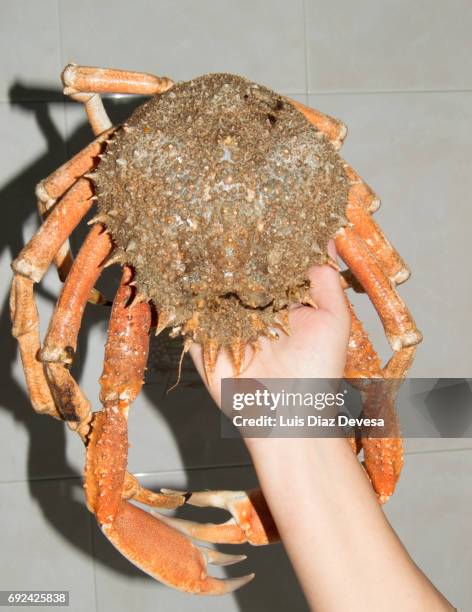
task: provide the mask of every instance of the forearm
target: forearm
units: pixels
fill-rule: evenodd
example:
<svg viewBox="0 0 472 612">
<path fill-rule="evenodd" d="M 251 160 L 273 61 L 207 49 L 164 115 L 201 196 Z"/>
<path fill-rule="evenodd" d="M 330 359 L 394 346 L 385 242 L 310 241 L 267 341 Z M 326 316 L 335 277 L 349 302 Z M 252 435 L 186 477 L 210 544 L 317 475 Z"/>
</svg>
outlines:
<svg viewBox="0 0 472 612">
<path fill-rule="evenodd" d="M 413 562 L 385 518 L 369 482 L 345 439 L 248 439 L 247 443 L 255 465 L 262 488 L 289 556 L 312 609 L 320 612 L 345 611 L 410 612 L 453 610 Z"/>
</svg>

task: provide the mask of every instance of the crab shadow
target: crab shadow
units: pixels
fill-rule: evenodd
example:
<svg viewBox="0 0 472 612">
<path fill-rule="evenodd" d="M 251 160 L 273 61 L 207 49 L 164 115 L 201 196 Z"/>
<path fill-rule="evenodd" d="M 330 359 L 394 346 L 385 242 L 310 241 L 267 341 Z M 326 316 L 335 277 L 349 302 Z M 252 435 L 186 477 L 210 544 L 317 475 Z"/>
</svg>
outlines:
<svg viewBox="0 0 472 612">
<path fill-rule="evenodd" d="M 133 581 L 152 581 L 148 577 L 131 565 L 103 538 L 92 516 L 86 511 L 82 492 L 81 473 L 66 454 L 70 437 L 61 423 L 33 412 L 21 378 L 16 342 L 12 337 L 8 301 L 5 297 L 0 314 L 0 329 L 4 343 L 0 358 L 3 398 L 3 418 L 12 420 L 26 431 L 28 440 L 27 461 L 29 492 L 47 521 L 69 544 L 86 556 L 93 554 L 96 563 Z M 255 478 L 242 442 L 238 440 L 221 440 L 219 414 L 195 373 L 187 363 L 183 382 L 176 392 L 164 393 L 165 385 L 173 383 L 175 372 L 155 368 L 143 390 L 146 402 L 154 407 L 172 436 L 182 465 L 188 467 L 199 465 L 202 469 L 187 469 L 186 474 L 186 487 L 189 491 L 204 488 L 241 488 L 255 485 Z M 10 91 L 10 99 L 18 111 L 34 117 L 38 131 L 47 142 L 46 151 L 27 165 L 0 187 L 0 199 L 6 218 L 0 226 L 0 251 L 10 262 L 24 246 L 24 228 L 35 218 L 34 186 L 91 140 L 91 131 L 85 119 L 66 138 L 57 127 L 51 113 L 54 105 L 75 104 L 61 98 L 60 92 L 15 84 Z M 227 552 L 245 552 L 249 558 L 244 564 L 226 569 L 225 575 L 235 576 L 254 571 L 258 577 L 249 585 L 233 594 L 241 611 L 294 609 L 303 610 L 308 609 L 281 545 L 256 549 L 247 547 L 226 547 Z M 101 355 L 97 359 L 89 343 L 91 333 L 98 330 L 105 336 L 110 308 L 89 306 L 79 336 L 78 361 L 74 366 L 74 374 L 80 384 L 84 376 L 84 364 L 88 358 L 95 362 L 97 379 L 101 370 Z M 40 316 L 50 316 L 61 284 L 50 272 L 45 283 L 36 286 Z M 121 123 L 142 100 L 127 97 L 107 100 L 106 105 L 114 123 Z M 178 515 L 201 521 L 226 520 L 220 511 L 207 510 L 203 513 L 184 507 Z M 116 289 L 120 271 L 108 271 L 99 287 L 110 297 Z M 79 515 L 92 522 L 92 549 L 75 525 Z M 50 487 L 45 486 L 44 473 L 50 480 L 60 480 L 59 500 L 50 494 Z M 85 235 L 88 227 L 84 221 L 71 241 L 75 251 Z M 26 98 L 33 100 L 56 100 L 52 102 L 21 102 Z M 208 463 L 198 461 L 200 451 L 208 458 Z M 199 416 L 189 420 L 189 408 Z M 202 429 L 199 433 L 188 429 L 197 425 Z M 205 470 L 216 461 L 221 467 Z M 173 356 L 168 354 L 169 363 L 175 363 Z M 234 465 L 247 466 L 238 471 Z M 152 580 L 157 590 L 162 586 Z M 213 451 L 217 447 L 218 457 Z"/>
</svg>

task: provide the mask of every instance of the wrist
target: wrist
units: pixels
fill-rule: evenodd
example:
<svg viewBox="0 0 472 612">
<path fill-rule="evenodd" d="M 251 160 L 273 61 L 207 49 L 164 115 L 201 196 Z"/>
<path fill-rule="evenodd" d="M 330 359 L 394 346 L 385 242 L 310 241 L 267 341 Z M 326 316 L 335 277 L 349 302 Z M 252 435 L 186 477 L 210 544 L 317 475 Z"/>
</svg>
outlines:
<svg viewBox="0 0 472 612">
<path fill-rule="evenodd" d="M 262 438 L 248 437 L 244 439 L 247 448 L 255 465 L 258 463 L 284 463 L 298 461 L 302 461 L 309 456 L 312 459 L 318 457 L 321 461 L 330 459 L 337 460 L 346 455 L 353 456 L 348 440 L 342 437 L 338 438 Z"/>
</svg>

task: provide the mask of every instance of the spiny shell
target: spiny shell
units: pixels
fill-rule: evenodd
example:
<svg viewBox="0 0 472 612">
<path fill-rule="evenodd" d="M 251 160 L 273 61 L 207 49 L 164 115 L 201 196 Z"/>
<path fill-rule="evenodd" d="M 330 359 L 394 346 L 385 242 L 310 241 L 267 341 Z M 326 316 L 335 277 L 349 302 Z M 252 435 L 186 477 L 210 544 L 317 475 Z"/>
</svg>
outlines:
<svg viewBox="0 0 472 612">
<path fill-rule="evenodd" d="M 266 88 L 234 75 L 213 74 L 178 84 L 172 90 L 151 99 L 135 111 L 124 128 L 116 133 L 94 175 L 100 214 L 106 216 L 106 223 L 123 261 L 134 267 L 136 288 L 156 304 L 157 310 L 173 314 L 172 325 L 182 325 L 182 333 L 204 344 L 211 338 L 217 346 L 231 347 L 235 338 L 251 343 L 275 324 L 276 313 L 285 309 L 292 302 L 300 301 L 307 288 L 306 271 L 312 264 L 325 264 L 327 242 L 343 224 L 348 188 L 342 161 L 324 135 L 312 126 L 285 98 Z"/>
</svg>

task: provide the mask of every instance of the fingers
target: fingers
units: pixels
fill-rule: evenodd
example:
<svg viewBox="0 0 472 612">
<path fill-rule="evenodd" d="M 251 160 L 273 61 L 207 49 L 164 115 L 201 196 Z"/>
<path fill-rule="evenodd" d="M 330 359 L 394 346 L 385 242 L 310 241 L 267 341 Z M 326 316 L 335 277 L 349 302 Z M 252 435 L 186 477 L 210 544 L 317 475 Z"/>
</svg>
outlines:
<svg viewBox="0 0 472 612">
<path fill-rule="evenodd" d="M 193 342 L 190 346 L 189 353 L 196 367 L 199 374 L 204 382 L 206 382 L 206 378 L 204 370 L 202 355 L 202 349 L 200 343 Z"/>
</svg>

